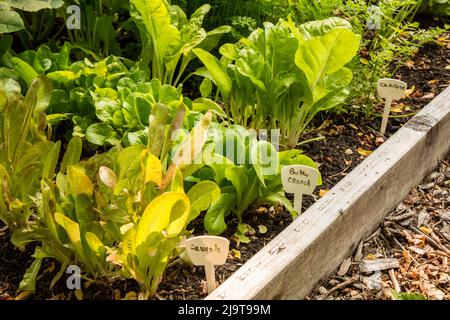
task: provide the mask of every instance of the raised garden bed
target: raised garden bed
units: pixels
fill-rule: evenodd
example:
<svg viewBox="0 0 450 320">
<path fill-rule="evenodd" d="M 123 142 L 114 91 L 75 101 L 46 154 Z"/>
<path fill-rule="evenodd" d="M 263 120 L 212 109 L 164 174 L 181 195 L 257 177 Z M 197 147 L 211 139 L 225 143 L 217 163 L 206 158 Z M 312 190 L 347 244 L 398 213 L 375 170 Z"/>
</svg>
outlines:
<svg viewBox="0 0 450 320">
<path fill-rule="evenodd" d="M 121 8 L 119 21 L 109 28 L 117 32 L 119 48 L 126 44 L 129 61 L 113 55 L 97 43 L 74 44 L 72 31 L 64 31 L 64 19 L 58 16 L 63 36 L 55 43 L 41 43 L 42 39 L 27 39 L 24 31 L 17 35 L 0 37 L 1 47 L 8 49 L 0 55 L 1 113 L 0 125 L 13 123 L 21 116 L 12 117 L 11 106 L 23 99 L 26 111 L 35 116 L 25 117 L 23 128 L 31 127 L 31 134 L 23 134 L 19 143 L 2 131 L 0 148 L 9 156 L 1 157 L 2 219 L 9 229 L 0 222 L 0 299 L 146 299 L 202 299 L 208 295 L 202 267 L 191 267 L 183 258 L 183 251 L 175 248 L 184 235 L 220 234 L 231 240 L 231 250 L 226 264 L 217 268 L 218 282 L 223 284 L 206 299 L 303 298 L 320 279 L 334 269 L 342 259 L 384 216 L 447 150 L 449 88 L 436 98 L 449 84 L 449 33 L 421 21 L 421 29 L 391 35 L 399 42 L 385 50 L 377 41 L 390 34 L 390 30 L 373 31 L 350 20 L 352 11 L 341 4 L 339 17 L 315 23 L 325 28 L 297 24 L 279 23 L 274 27 L 290 43 L 299 45 L 288 47 L 290 63 L 283 63 L 279 72 L 262 72 L 256 84 L 238 64 L 252 62 L 238 44 L 230 44 L 220 51 L 199 47 L 188 53 L 198 61 L 190 68 L 171 71 L 194 71 L 199 63 L 214 73 L 213 82 L 208 75 L 200 87 L 199 78 L 191 78 L 176 89 L 182 76 L 171 78 L 169 66 L 156 55 L 146 67 L 135 64 L 137 49 L 129 46 L 130 30 L 119 27 L 130 13 L 130 8 Z M 177 170 L 176 160 L 187 154 L 168 138 L 178 128 L 207 131 L 210 126 L 232 131 L 239 136 L 249 128 L 280 128 L 283 148 L 301 148 L 310 159 L 300 157 L 290 160 L 318 167 L 324 183 L 303 202 L 303 214 L 294 221 L 288 210 L 290 205 L 274 175 L 261 174 L 261 165 L 232 163 L 233 170 L 221 175 L 211 165 L 204 163 L 201 171 Z M 394 104 L 386 137 L 379 135 L 381 105 L 365 108 L 360 101 L 377 102 L 371 89 L 381 75 L 389 72 L 378 63 L 388 61 L 395 77 L 409 83 L 409 89 L 403 100 Z M 308 52 L 321 50 L 304 41 L 303 36 L 329 41 L 328 22 L 332 28 L 342 53 L 343 60 L 327 71 L 313 70 L 322 79 L 308 80 Z M 17 181 L 23 176 L 15 171 L 31 162 L 16 163 L 24 151 L 16 145 L 34 145 L 38 152 L 51 147 L 36 163 L 29 169 L 37 174 L 35 184 L 25 191 Z M 83 289 L 78 291 L 68 290 L 63 273 L 69 263 L 83 266 Z M 276 107 L 289 107 L 298 123 L 259 111 L 268 108 L 268 100 Z M 194 140 L 204 148 L 224 141 L 206 132 L 198 141 L 194 133 L 182 142 Z M 209 219 L 218 211 L 216 204 L 234 198 L 222 221 Z M 385 56 L 379 61 L 375 52 L 395 52 L 404 40 L 408 50 L 392 60 Z M 321 94 L 315 85 L 320 82 L 339 103 L 336 107 L 327 97 L 309 103 Z M 144 12 L 157 0 L 133 0 L 131 9 Z M 169 3 L 160 1 L 159 9 L 166 8 L 166 19 L 160 23 L 173 22 L 174 29 L 183 25 L 169 14 Z M 263 93 L 261 88 L 271 88 L 288 73 L 297 80 Z M 30 17 L 15 12 L 24 8 L 1 7 L 20 21 Z M 247 193 L 255 197 L 245 202 L 240 182 L 253 188 Z M 306 90 L 294 90 L 279 101 L 270 100 L 301 84 Z M 331 85 L 327 79 L 334 67 L 339 78 Z M 99 3 L 100 10 L 105 9 L 106 20 L 115 11 Z M 241 80 L 235 81 L 233 65 L 243 72 Z M 266 40 L 275 55 L 281 47 L 271 41 Z M 252 93 L 244 92 L 239 84 L 244 78 Z M 162 213 L 170 223 L 164 227 L 157 223 Z M 175 214 L 183 214 L 184 226 L 177 226 Z M 204 191 L 209 206 L 195 198 Z M 162 268 L 148 269 L 149 259 L 158 264 Z M 232 30 L 225 26 L 212 35 L 227 33 Z M 259 110 L 247 119 L 249 105 Z M 38 20 L 44 21 L 47 13 L 54 17 L 55 11 L 45 11 Z M 245 45 L 252 49 L 255 37 L 249 37 Z M 265 61 L 270 54 L 258 52 L 258 58 Z M 19 284 L 25 272 L 31 281 Z M 315 106 L 330 111 L 314 114 Z M 189 194 L 199 182 L 206 186 Z M 154 238 L 146 226 L 155 225 Z M 270 25 L 265 23 L 265 35 L 271 34 Z M 369 81 L 365 76 L 372 72 L 378 74 Z M 431 104 L 408 122 L 430 100 Z M 56 274 L 63 275 L 52 289 Z M 140 36 L 152 29 L 147 24 Z M 442 25 L 443 20 L 435 19 L 432 24 Z M 93 54 L 81 49 L 92 46 Z M 300 142 L 295 129 L 302 129 Z M 37 50 L 23 52 L 27 45 Z M 350 82 L 350 74 L 361 78 Z M 228 78 L 229 84 L 221 84 L 219 80 Z M 366 84 L 368 89 L 364 91 L 357 85 Z M 406 20 L 398 23 L 407 30 Z M 36 90 L 46 94 L 38 99 Z M 300 68 L 291 75 L 291 66 Z M 161 202 L 163 196 L 174 201 Z M 199 36 L 205 31 L 196 26 Z M 294 31 L 301 27 L 305 35 Z M 37 259 L 31 258 L 37 247 Z"/>
<path fill-rule="evenodd" d="M 383 219 L 436 165 L 450 150 L 448 138 L 450 134 L 450 87 L 444 91 L 346 177 L 273 240 L 206 299 L 302 299 L 313 289 L 317 282 L 332 272 L 358 243 L 380 223 Z"/>
</svg>

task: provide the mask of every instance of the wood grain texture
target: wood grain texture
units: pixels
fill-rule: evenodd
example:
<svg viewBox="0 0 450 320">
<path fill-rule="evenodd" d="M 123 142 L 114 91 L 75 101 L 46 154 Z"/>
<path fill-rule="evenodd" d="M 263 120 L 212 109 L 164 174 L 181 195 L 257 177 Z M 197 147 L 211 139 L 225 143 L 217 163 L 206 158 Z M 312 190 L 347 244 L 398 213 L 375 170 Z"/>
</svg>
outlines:
<svg viewBox="0 0 450 320">
<path fill-rule="evenodd" d="M 205 299 L 303 299 L 319 281 L 333 272 L 367 234 L 373 231 L 389 212 L 397 206 L 408 194 L 437 164 L 450 150 L 450 88 L 447 88 L 407 124 L 389 139 L 322 198 L 313 205 L 210 295 Z"/>
</svg>

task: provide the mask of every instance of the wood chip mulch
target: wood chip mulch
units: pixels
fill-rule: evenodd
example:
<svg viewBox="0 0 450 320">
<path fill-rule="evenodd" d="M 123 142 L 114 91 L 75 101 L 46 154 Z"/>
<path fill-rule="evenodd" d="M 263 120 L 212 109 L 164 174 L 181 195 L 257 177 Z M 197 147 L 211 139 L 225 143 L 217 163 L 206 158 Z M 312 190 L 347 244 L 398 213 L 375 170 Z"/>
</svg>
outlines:
<svg viewBox="0 0 450 320">
<path fill-rule="evenodd" d="M 418 293 L 431 300 L 450 300 L 450 193 L 450 158 L 441 162 L 438 168 L 416 187 L 396 209 L 388 215 L 376 231 L 361 242 L 353 255 L 344 260 L 338 270 L 327 279 L 322 281 L 307 299 L 322 300 L 371 300 L 376 299 L 388 300 L 393 299 L 392 290 L 404 293 L 409 292 Z"/>
</svg>

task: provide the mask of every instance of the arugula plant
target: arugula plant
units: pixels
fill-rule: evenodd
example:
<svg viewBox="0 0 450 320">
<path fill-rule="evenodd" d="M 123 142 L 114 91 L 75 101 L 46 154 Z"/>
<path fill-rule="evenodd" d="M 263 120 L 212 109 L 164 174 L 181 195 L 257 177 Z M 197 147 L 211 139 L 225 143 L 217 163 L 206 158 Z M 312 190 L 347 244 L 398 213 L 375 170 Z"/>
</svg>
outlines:
<svg viewBox="0 0 450 320">
<path fill-rule="evenodd" d="M 359 46 L 359 37 L 352 31 L 351 26 L 347 21 L 339 18 L 331 18 L 321 21 L 316 21 L 296 26 L 292 20 L 282 20 L 276 25 L 267 22 L 264 29 L 258 29 L 247 38 L 236 44 L 226 44 L 219 49 L 222 56 L 220 60 L 204 50 L 198 48 L 193 50 L 206 67 L 194 73 L 214 82 L 220 94 L 231 122 L 255 129 L 281 129 L 281 147 L 295 147 L 299 139 L 317 113 L 334 108 L 344 102 L 349 92 L 349 85 L 353 76 L 351 71 L 345 67 L 355 56 Z"/>
<path fill-rule="evenodd" d="M 47 140 L 48 133 L 44 112 L 48 106 L 51 98 L 51 83 L 47 78 L 39 77 L 32 82 L 26 96 L 22 98 L 20 85 L 12 79 L 0 79 L 0 132 L 0 180 L 1 184 L 0 207 L 0 219 L 12 230 L 26 224 L 31 214 L 31 198 L 36 194 L 42 177 L 51 179 L 61 145 Z"/>
<path fill-rule="evenodd" d="M 200 48 L 209 51 L 215 48 L 224 34 L 230 32 L 231 28 L 228 26 L 222 26 L 208 32 L 202 28 L 203 20 L 210 9 L 210 5 L 204 5 L 194 12 L 189 20 L 181 7 L 171 5 L 165 0 L 130 0 L 131 8 L 131 14 L 140 32 L 142 44 L 141 62 L 141 66 L 145 68 L 151 64 L 151 77 L 160 79 L 163 84 L 172 84 L 176 87 L 181 81 L 184 73 L 190 62 L 196 58 L 192 51 L 195 48 Z"/>
</svg>

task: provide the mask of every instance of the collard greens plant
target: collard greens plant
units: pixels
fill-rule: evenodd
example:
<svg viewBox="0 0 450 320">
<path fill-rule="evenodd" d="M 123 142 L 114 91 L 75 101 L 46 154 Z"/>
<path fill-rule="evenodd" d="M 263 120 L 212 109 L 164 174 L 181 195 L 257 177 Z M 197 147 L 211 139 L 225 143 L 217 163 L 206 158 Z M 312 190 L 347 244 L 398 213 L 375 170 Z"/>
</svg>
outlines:
<svg viewBox="0 0 450 320">
<path fill-rule="evenodd" d="M 344 66 L 355 57 L 359 44 L 359 38 L 351 29 L 351 25 L 345 20 L 338 18 L 333 18 L 325 20 L 307 23 L 297 27 L 294 22 L 281 20 L 277 25 L 266 23 L 264 29 L 258 29 L 245 39 L 236 44 L 227 44 L 221 47 L 222 58 L 219 60 L 209 53 L 199 48 L 193 50 L 206 67 L 194 73 L 214 82 L 220 93 L 230 118 L 237 124 L 256 129 L 281 129 L 281 146 L 294 147 L 316 114 L 322 111 L 329 110 L 344 102 L 349 92 L 349 85 L 352 79 L 352 72 Z"/>
</svg>

